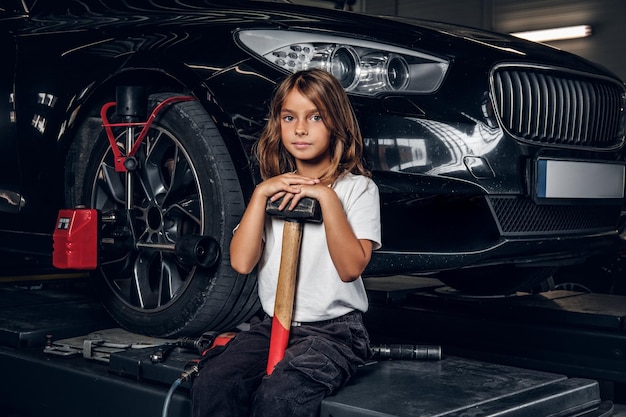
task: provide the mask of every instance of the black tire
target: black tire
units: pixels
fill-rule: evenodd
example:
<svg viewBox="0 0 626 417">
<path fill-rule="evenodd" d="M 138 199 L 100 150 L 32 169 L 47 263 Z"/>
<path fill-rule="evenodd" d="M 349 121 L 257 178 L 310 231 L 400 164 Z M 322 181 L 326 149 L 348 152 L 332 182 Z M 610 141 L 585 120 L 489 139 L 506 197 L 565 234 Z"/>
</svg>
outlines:
<svg viewBox="0 0 626 417">
<path fill-rule="evenodd" d="M 540 267 L 517 267 L 510 265 L 499 266 L 472 268 L 449 271 L 442 273 L 437 276 L 443 283 L 462 293 L 481 296 L 510 295 L 520 291 L 531 291 L 543 282 L 549 279 L 556 270 L 556 268 Z"/>
<path fill-rule="evenodd" d="M 132 172 L 133 183 L 132 208 L 127 217 L 124 200 L 124 173 L 115 172 L 112 151 L 105 133 L 101 132 L 91 151 L 84 173 L 82 199 L 89 207 L 97 208 L 108 221 L 102 221 L 101 235 L 102 246 L 100 267 L 92 274 L 105 307 L 119 324 L 130 331 L 161 337 L 198 335 L 206 330 L 228 330 L 248 319 L 259 310 L 255 276 L 239 276 L 230 266 L 228 250 L 233 229 L 243 214 L 244 202 L 237 174 L 223 140 L 211 118 L 197 101 L 170 103 L 157 117 L 136 156 L 140 167 Z M 159 250 L 137 246 L 138 241 L 171 245 L 190 235 L 212 236 L 219 244 L 220 252 L 216 263 L 209 267 L 191 266 L 170 250 Z M 150 109 L 174 94 L 160 94 L 150 96 L 148 105 Z M 124 137 L 121 130 L 117 142 L 123 149 Z M 110 222 L 112 213 L 116 215 L 117 221 Z"/>
</svg>

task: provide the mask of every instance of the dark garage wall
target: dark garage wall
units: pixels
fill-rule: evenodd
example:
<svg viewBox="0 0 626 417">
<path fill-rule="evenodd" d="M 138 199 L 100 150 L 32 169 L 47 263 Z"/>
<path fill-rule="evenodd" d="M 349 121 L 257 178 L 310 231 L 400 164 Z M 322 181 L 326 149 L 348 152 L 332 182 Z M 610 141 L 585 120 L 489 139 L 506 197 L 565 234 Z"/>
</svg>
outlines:
<svg viewBox="0 0 626 417">
<path fill-rule="evenodd" d="M 493 1 L 477 0 L 366 0 L 363 6 L 366 13 L 379 14 L 387 14 L 441 21 L 466 25 L 474 27 L 487 28 L 490 24 L 490 19 L 487 15 L 485 19 L 484 14 L 490 12 L 491 8 L 490 3 Z"/>
<path fill-rule="evenodd" d="M 361 8 L 364 12 L 374 14 L 387 14 L 435 20 L 460 24 L 503 32 L 512 32 L 584 24 L 592 25 L 593 36 L 582 39 L 550 42 L 550 45 L 574 53 L 605 66 L 617 74 L 622 80 L 626 80 L 626 25 L 623 21 L 626 17 L 626 0 L 363 0 Z"/>
</svg>

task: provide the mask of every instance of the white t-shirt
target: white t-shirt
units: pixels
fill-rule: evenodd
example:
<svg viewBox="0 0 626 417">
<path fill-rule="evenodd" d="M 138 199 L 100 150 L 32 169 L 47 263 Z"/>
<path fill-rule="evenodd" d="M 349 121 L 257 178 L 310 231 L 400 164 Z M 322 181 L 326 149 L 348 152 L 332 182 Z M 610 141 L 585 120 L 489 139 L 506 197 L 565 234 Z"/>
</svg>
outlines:
<svg viewBox="0 0 626 417">
<path fill-rule="evenodd" d="M 292 320 L 302 322 L 310 322 L 327 320 L 339 317 L 353 310 L 367 311 L 368 303 L 366 292 L 361 278 L 351 282 L 342 282 L 330 257 L 323 224 L 304 223 L 293 314 Z M 340 200 L 347 215 L 348 220 L 355 234 L 358 239 L 367 239 L 373 242 L 373 248 L 378 249 L 381 245 L 380 209 L 378 188 L 372 180 L 366 177 L 349 173 L 340 177 L 335 183 L 333 188 Z M 265 226 L 265 245 L 263 255 L 258 266 L 258 290 L 263 309 L 268 315 L 273 316 L 276 290 L 280 264 L 284 220 L 267 216 Z"/>
</svg>

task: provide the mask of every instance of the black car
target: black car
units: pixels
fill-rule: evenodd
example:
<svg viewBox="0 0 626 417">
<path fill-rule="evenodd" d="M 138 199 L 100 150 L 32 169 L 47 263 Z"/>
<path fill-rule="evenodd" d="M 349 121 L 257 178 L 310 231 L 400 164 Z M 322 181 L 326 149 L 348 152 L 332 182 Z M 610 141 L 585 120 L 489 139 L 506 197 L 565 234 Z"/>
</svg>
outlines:
<svg viewBox="0 0 626 417">
<path fill-rule="evenodd" d="M 229 0 L 0 0 L 1 91 L 0 110 L 0 243 L 2 251 L 14 253 L 5 262 L 51 256 L 59 209 L 81 206 L 97 209 L 100 227 L 97 233 L 98 267 L 91 274 L 107 309 L 126 329 L 159 336 L 196 334 L 207 328 L 226 329 L 245 321 L 258 310 L 255 278 L 239 276 L 229 267 L 228 241 L 260 176 L 250 152 L 265 123 L 269 101 L 276 83 L 290 71 L 320 66 L 335 75 L 347 90 L 359 119 L 366 146 L 366 161 L 382 194 L 383 248 L 374 254 L 367 275 L 435 274 L 457 290 L 479 294 L 503 294 L 530 287 L 550 276 L 557 267 L 582 262 L 587 256 L 612 250 L 619 242 L 624 193 L 625 90 L 622 82 L 608 71 L 568 53 L 504 35 L 433 22 L 377 17 L 336 10 L 299 6 L 285 2 Z M 190 256 L 210 253 L 204 263 L 185 260 L 180 249 L 187 244 Z"/>
</svg>

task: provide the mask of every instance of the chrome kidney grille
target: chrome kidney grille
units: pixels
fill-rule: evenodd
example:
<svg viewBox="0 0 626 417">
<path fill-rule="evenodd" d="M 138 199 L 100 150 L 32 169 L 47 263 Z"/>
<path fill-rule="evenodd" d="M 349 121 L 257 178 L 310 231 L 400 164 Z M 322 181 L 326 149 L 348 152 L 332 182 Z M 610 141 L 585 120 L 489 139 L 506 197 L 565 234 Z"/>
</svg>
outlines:
<svg viewBox="0 0 626 417">
<path fill-rule="evenodd" d="M 536 67 L 502 66 L 494 70 L 492 80 L 492 95 L 496 112 L 502 126 L 510 134 L 519 140 L 559 147 L 578 147 L 604 149 L 618 146 L 622 138 L 618 137 L 619 121 L 624 90 L 621 85 L 612 80 L 567 72 L 551 68 Z"/>
</svg>

